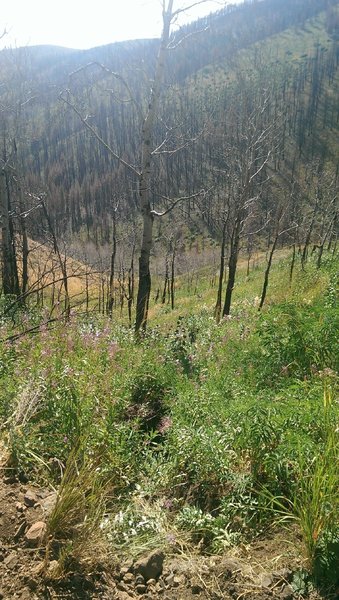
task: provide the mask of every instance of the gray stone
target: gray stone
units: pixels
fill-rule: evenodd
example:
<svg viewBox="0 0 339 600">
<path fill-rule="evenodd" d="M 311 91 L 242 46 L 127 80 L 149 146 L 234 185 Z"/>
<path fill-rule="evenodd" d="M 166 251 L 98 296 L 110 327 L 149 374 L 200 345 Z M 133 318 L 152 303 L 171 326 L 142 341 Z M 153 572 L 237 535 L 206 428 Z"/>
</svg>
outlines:
<svg viewBox="0 0 339 600">
<path fill-rule="evenodd" d="M 261 586 L 267 588 L 271 587 L 272 586 L 274 582 L 274 578 L 272 574 L 263 574 L 261 578 Z"/>
<path fill-rule="evenodd" d="M 44 498 L 40 500 L 40 504 L 43 510 L 45 515 L 49 516 L 54 508 L 56 503 L 57 498 L 57 494 L 56 492 L 52 492 L 49 494 Z"/>
<path fill-rule="evenodd" d="M 128 572 L 123 576 L 123 580 L 126 584 L 130 584 L 134 583 L 135 579 L 134 575 L 132 573 Z"/>
<path fill-rule="evenodd" d="M 20 600 L 32 600 L 32 591 L 30 589 L 26 588 L 25 588 L 21 591 Z"/>
<path fill-rule="evenodd" d="M 38 521 L 32 525 L 26 533 L 25 536 L 26 541 L 29 546 L 34 547 L 38 546 L 43 543 L 46 537 L 47 528 L 46 523 L 42 521 Z"/>
<path fill-rule="evenodd" d="M 131 600 L 131 595 L 128 593 L 124 591 L 118 591 L 117 594 L 119 595 L 115 596 L 114 595 L 114 600 Z M 111 599 L 113 600 L 113 598 Z"/>
<path fill-rule="evenodd" d="M 139 573 L 143 576 L 146 581 L 150 579 L 158 579 L 163 570 L 164 554 L 161 550 L 156 550 L 148 555 L 147 557 L 140 559 L 135 563 L 134 568 L 135 572 Z"/>
<path fill-rule="evenodd" d="M 28 507 L 33 507 L 38 503 L 38 499 L 36 493 L 32 490 L 28 489 L 24 495 L 24 504 Z"/>
<path fill-rule="evenodd" d="M 128 588 L 126 584 L 123 582 L 121 581 L 116 584 L 117 589 L 123 592 L 128 592 Z"/>
<path fill-rule="evenodd" d="M 51 578 L 53 579 L 57 574 L 59 570 L 59 563 L 57 560 L 53 560 L 49 562 L 46 575 Z"/>
<path fill-rule="evenodd" d="M 7 568 L 11 569 L 15 567 L 17 564 L 18 560 L 18 556 L 16 552 L 11 552 L 10 554 L 5 557 L 4 562 Z"/>
<path fill-rule="evenodd" d="M 166 577 L 165 576 L 165 581 L 166 585 L 170 586 L 173 585 L 174 575 L 175 574 L 171 573 Z"/>
<path fill-rule="evenodd" d="M 135 587 L 137 593 L 141 595 L 145 593 L 147 590 L 146 585 L 142 584 L 140 584 L 136 585 L 136 589 Z"/>
</svg>

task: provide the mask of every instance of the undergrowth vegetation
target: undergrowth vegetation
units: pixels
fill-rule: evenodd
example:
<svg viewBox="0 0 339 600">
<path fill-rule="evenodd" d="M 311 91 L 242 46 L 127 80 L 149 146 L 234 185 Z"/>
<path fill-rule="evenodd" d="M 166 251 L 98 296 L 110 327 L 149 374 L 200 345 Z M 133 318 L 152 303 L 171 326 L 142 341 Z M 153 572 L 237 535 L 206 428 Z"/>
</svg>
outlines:
<svg viewBox="0 0 339 600">
<path fill-rule="evenodd" d="M 338 340 L 337 280 L 334 261 L 328 260 L 320 270 L 311 265 L 296 274 L 297 282 L 287 290 L 288 263 L 281 260 L 272 273 L 271 304 L 259 315 L 255 297 L 260 271 L 240 283 L 232 315 L 217 325 L 214 320 L 212 291 L 205 293 L 203 306 L 180 316 L 175 322 L 163 324 L 160 311 L 153 327 L 137 344 L 130 329 L 100 316 L 81 317 L 73 313 L 67 323 L 58 322 L 47 328 L 42 314 L 39 333 L 2 342 L 0 349 L 0 410 L 3 436 L 9 452 L 9 464 L 22 476 L 59 489 L 57 503 L 48 523 L 50 538 L 58 542 L 50 546 L 63 563 L 81 551 L 83 542 L 99 531 L 115 551 L 136 552 L 160 544 L 174 546 L 193 541 L 203 552 L 214 553 L 264 533 L 271 526 L 298 526 L 303 539 L 308 576 L 314 584 L 338 586 L 339 535 L 338 410 Z M 1 333 L 3 340 L 11 335 L 12 322 L 2 322 Z M 25 314 L 27 329 L 31 317 Z"/>
</svg>

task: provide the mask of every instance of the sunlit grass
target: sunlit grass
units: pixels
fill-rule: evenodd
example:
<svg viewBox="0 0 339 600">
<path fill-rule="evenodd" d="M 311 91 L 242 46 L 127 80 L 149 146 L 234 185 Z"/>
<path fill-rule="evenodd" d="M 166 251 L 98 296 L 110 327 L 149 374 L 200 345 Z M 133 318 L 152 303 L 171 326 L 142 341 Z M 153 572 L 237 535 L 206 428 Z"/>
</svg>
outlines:
<svg viewBox="0 0 339 600">
<path fill-rule="evenodd" d="M 176 278 L 175 311 L 168 305 L 154 304 L 154 292 L 163 282 L 154 276 L 148 330 L 136 343 L 133 328 L 128 327 L 127 311 L 114 310 L 112 319 L 96 312 L 86 315 L 73 311 L 67 324 L 61 320 L 49 328 L 42 319 L 35 336 L 25 335 L 0 347 L 0 406 L 4 439 L 12 459 L 11 466 L 37 482 L 59 488 L 58 502 L 50 520 L 50 536 L 61 543 L 60 568 L 66 568 L 70 560 L 88 554 L 87 538 L 94 540 L 102 523 L 114 553 L 129 547 L 138 552 L 165 543 L 174 536 L 178 543 L 198 543 L 201 551 L 216 552 L 266 533 L 271 524 L 282 518 L 278 498 L 284 498 L 284 507 L 293 508 L 311 566 L 327 553 L 329 520 L 337 517 L 325 507 L 334 502 L 336 460 L 330 431 L 337 433 L 338 407 L 335 397 L 337 376 L 335 285 L 335 260 L 328 254 L 319 270 L 311 259 L 303 272 L 298 260 L 290 286 L 290 250 L 277 251 L 270 278 L 267 299 L 262 312 L 257 311 L 267 256 L 263 253 L 252 260 L 248 276 L 246 256 L 240 258 L 230 317 L 216 324 L 213 314 L 216 294 L 215 269 L 205 267 L 193 275 L 185 273 Z M 262 487 L 274 498 L 273 508 L 262 501 Z M 322 403 L 324 377 L 332 381 L 330 392 Z M 69 539 L 74 532 L 78 539 L 73 544 Z M 33 312 L 24 319 L 39 317 Z M 79 452 L 79 439 L 84 441 Z"/>
</svg>

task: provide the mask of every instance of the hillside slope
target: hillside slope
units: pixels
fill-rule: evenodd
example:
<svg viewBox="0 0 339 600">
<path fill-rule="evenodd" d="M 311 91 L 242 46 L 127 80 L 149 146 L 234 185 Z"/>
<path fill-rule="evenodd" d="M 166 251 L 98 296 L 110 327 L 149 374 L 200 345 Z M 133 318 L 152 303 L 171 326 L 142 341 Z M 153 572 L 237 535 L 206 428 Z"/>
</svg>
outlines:
<svg viewBox="0 0 339 600">
<path fill-rule="evenodd" d="M 337 262 L 331 253 L 326 253 L 321 269 L 311 260 L 304 271 L 298 265 L 290 282 L 290 257 L 281 258 L 273 265 L 269 303 L 260 315 L 257 309 L 257 296 L 262 284 L 264 266 L 257 260 L 238 279 L 233 316 L 216 324 L 212 314 L 216 289 L 210 284 L 213 271 L 199 274 L 199 292 L 183 277 L 178 291 L 177 311 L 171 312 L 166 305 L 159 306 L 151 328 L 137 344 L 128 326 L 98 314 L 72 314 L 70 319 L 46 324 L 44 310 L 15 315 L 22 335 L 9 342 L 15 323 L 11 317 L 0 321 L 0 354 L 0 497 L 1 501 L 0 556 L 1 593 L 5 599 L 86 598 L 125 600 L 138 597 L 229 600 L 243 595 L 264 600 L 337 599 L 338 573 L 338 405 L 335 400 L 338 382 L 338 314 L 336 302 Z M 26 334 L 35 325 L 34 336 Z"/>
<path fill-rule="evenodd" d="M 86 224 L 92 235 L 99 226 L 99 236 L 107 238 L 108 232 L 104 230 L 105 215 L 109 210 L 112 194 L 121 195 L 121 189 L 126 190 L 123 203 L 131 212 L 137 200 L 134 186 L 98 142 L 89 136 L 76 116 L 58 101 L 60 90 L 70 88 L 81 110 L 91 115 L 91 123 L 108 143 L 127 156 L 133 164 L 138 164 L 139 131 L 133 108 L 114 100 L 122 91 L 114 79 L 93 65 L 69 79 L 69 75 L 87 64 L 97 62 L 124 74 L 137 101 L 144 105 L 146 101 L 147 83 L 144 75 L 151 76 L 158 42 L 141 40 L 82 51 L 73 51 L 54 47 L 30 48 L 0 53 L 3 70 L 3 93 L 17 94 L 20 85 L 21 114 L 13 123 L 18 162 L 16 167 L 28 190 L 48 189 L 48 204 L 59 232 L 77 232 Z M 291 140 L 298 138 L 301 152 L 307 152 L 314 141 L 323 139 L 323 143 L 311 151 L 312 159 L 333 160 L 336 154 L 337 115 L 335 105 L 338 89 L 335 24 L 331 18 L 337 2 L 312 1 L 282 2 L 266 1 L 229 9 L 185 28 L 177 36 L 189 36 L 169 57 L 168 82 L 181 99 L 178 105 L 171 94 L 164 104 L 170 127 L 172 121 L 185 123 L 183 135 L 195 135 L 206 126 L 206 120 L 215 121 L 226 102 L 235 71 L 256 80 L 260 71 L 267 79 L 274 73 L 276 85 L 288 89 L 280 109 L 286 111 L 291 125 L 288 135 Z M 185 153 L 173 168 L 180 172 L 181 186 L 191 190 L 197 186 L 197 169 L 193 162 L 188 174 Z M 162 193 L 176 194 L 178 190 L 169 181 L 170 173 L 156 169 L 154 177 L 162 179 Z M 195 160 L 209 152 L 202 143 Z M 192 84 L 187 85 L 194 73 L 193 95 L 198 98 L 192 107 Z M 207 30 L 190 37 L 194 30 L 199 31 L 207 26 Z M 327 14 L 318 15 L 327 5 Z M 207 106 L 218 112 L 209 114 Z M 164 134 L 159 127 L 158 140 Z M 140 74 L 140 64 L 146 73 Z M 290 102 L 292 92 L 294 105 Z"/>
</svg>

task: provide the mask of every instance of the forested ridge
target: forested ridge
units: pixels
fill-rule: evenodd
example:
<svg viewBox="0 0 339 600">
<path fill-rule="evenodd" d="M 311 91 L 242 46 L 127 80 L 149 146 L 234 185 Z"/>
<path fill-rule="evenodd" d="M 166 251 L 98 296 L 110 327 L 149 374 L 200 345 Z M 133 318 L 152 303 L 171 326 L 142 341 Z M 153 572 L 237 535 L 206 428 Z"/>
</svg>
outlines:
<svg viewBox="0 0 339 600">
<path fill-rule="evenodd" d="M 219 210 L 218 197 L 228 193 L 226 179 L 232 168 L 227 159 L 228 149 L 246 144 L 237 126 L 237 140 L 232 130 L 236 120 L 242 121 L 244 130 L 248 130 L 248 121 L 256 106 L 267 102 L 262 129 L 270 122 L 278 143 L 271 141 L 269 166 L 272 184 L 259 192 L 262 199 L 274 185 L 281 190 L 283 178 L 302 188 L 305 184 L 306 173 L 315 169 L 335 171 L 337 154 L 338 96 L 337 2 L 313 1 L 282 2 L 265 1 L 227 9 L 184 28 L 173 36 L 173 49 L 167 55 L 166 80 L 156 131 L 155 149 L 166 138 L 166 155 L 160 153 L 152 167 L 152 194 L 154 207 L 163 206 L 162 196 L 192 195 L 203 188 L 209 191 L 201 207 L 197 201 L 192 203 L 197 217 L 205 222 L 214 237 Z M 136 166 L 140 160 L 140 111 L 144 110 L 158 46 L 156 39 L 117 44 L 83 51 L 43 47 L 2 51 L 2 110 L 1 117 L 7 157 L 25 193 L 25 210 L 31 210 L 30 194 L 46 193 L 46 203 L 57 234 L 63 236 L 84 235 L 100 244 L 110 240 L 112 227 L 110 220 L 114 198 L 119 198 L 119 222 L 137 218 L 138 208 L 137 187 L 131 176 L 87 130 L 76 114 L 60 100 L 60 93 L 67 89 L 80 112 L 110 146 Z M 46 226 L 38 210 L 26 222 L 32 236 L 41 237 Z M 102 67 L 124 76 L 135 101 L 129 102 L 122 82 Z M 298 204 L 301 208 L 307 194 L 299 192 Z M 257 183 L 259 188 L 268 175 L 265 170 Z M 13 182 L 13 198 L 18 193 Z M 247 102 L 237 102 L 242 96 Z"/>
<path fill-rule="evenodd" d="M 151 270 L 163 275 L 166 289 L 171 271 L 172 306 L 175 273 L 187 270 L 195 243 L 211 250 L 196 253 L 196 264 L 208 266 L 217 246 L 221 249 L 216 314 L 229 315 L 239 255 L 269 248 L 272 258 L 277 247 L 290 246 L 301 253 L 304 264 L 309 247 L 318 250 L 319 264 L 326 244 L 335 244 L 338 224 L 336 191 L 338 174 L 338 3 L 331 0 L 312 2 L 277 2 L 266 0 L 227 8 L 175 31 L 170 23 L 161 40 L 139 40 L 80 51 L 53 47 L 6 49 L 1 52 L 2 202 L 2 283 L 5 295 L 29 296 L 39 289 L 62 281 L 69 311 L 67 255 L 86 264 L 88 270 L 100 271 L 99 310 L 127 302 L 130 321 L 132 305 L 136 305 L 136 328 L 146 325 L 151 286 Z M 39 262 L 28 239 L 50 246 L 59 270 L 50 283 L 49 263 L 29 280 Z M 228 276 L 225 300 L 221 302 L 226 259 Z M 138 298 L 135 303 L 135 275 L 139 275 Z M 86 277 L 86 305 L 90 302 Z M 154 297 L 160 298 L 160 287 Z"/>
</svg>

